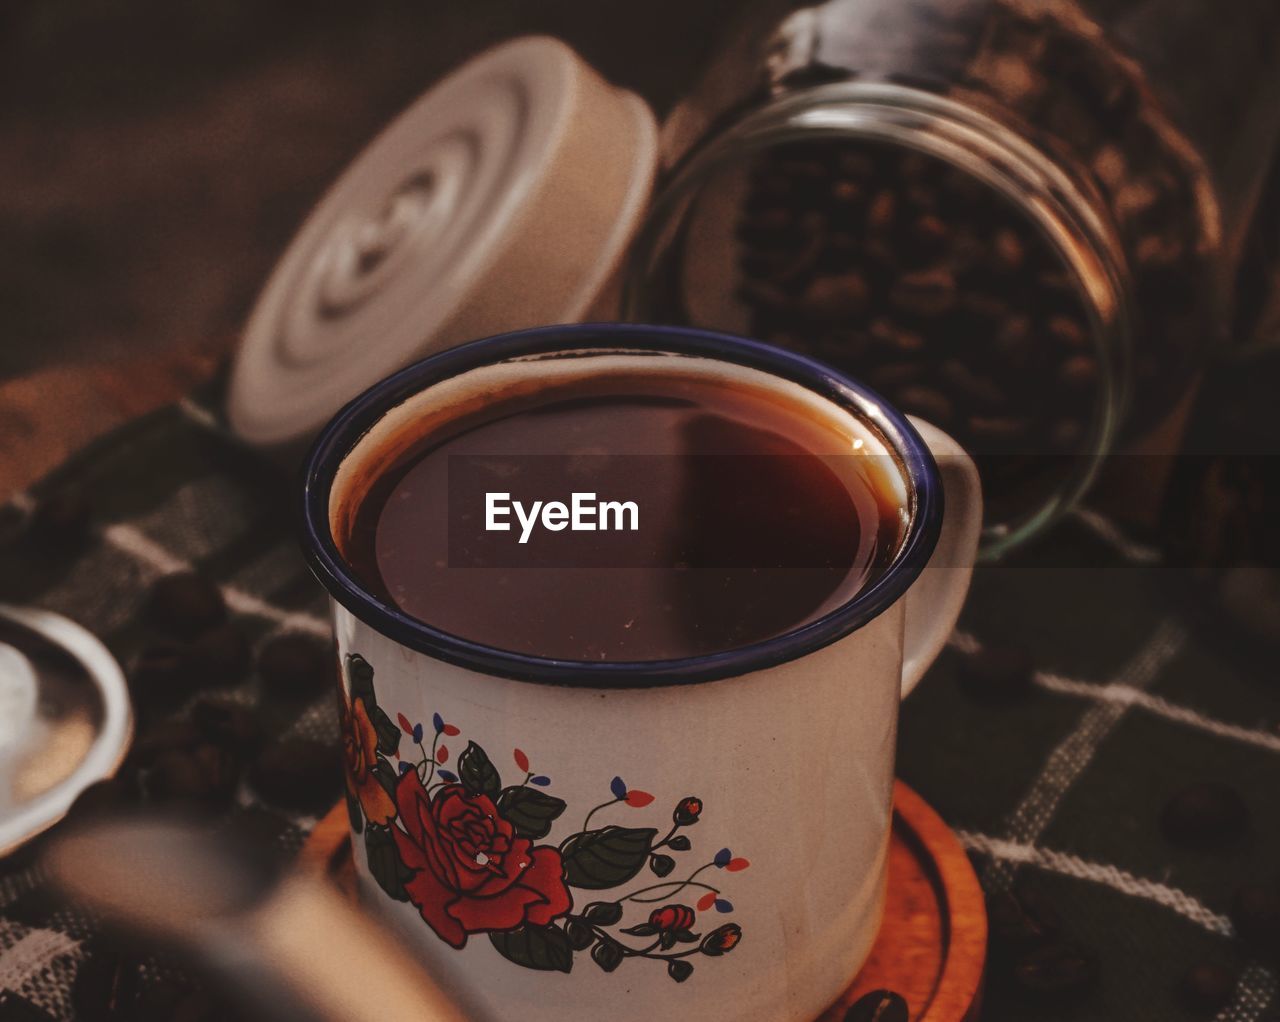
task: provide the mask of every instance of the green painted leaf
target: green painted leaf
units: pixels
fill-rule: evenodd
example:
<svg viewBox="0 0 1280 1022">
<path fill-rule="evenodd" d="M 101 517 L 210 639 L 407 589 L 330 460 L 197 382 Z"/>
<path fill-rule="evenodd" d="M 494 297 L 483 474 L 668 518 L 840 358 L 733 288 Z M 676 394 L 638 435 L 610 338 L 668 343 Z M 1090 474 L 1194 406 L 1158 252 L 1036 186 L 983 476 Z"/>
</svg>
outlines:
<svg viewBox="0 0 1280 1022">
<path fill-rule="evenodd" d="M 389 828 L 369 824 L 365 830 L 365 844 L 368 867 L 378 885 L 393 899 L 407 902 L 409 899 L 404 884 L 414 875 L 414 871 L 405 866 L 401 860 Z"/>
<path fill-rule="evenodd" d="M 373 685 L 374 671 L 367 661 L 359 654 L 348 654 L 346 658 L 346 670 L 350 685 L 350 694 L 351 700 L 362 699 L 367 709 L 372 709 L 376 704 L 376 698 Z"/>
<path fill-rule="evenodd" d="M 354 833 L 359 834 L 363 832 L 364 826 L 363 812 L 358 801 L 348 788 L 345 793 L 345 800 L 351 827 Z"/>
<path fill-rule="evenodd" d="M 501 782 L 499 774 L 482 748 L 474 742 L 469 742 L 466 748 L 458 759 L 458 772 L 461 783 L 471 794 L 484 794 L 494 799 L 498 799 L 501 788 Z"/>
<path fill-rule="evenodd" d="M 369 712 L 377 734 L 377 747 L 379 752 L 386 756 L 392 756 L 397 753 L 402 733 L 399 727 L 382 708 L 374 707 Z"/>
<path fill-rule="evenodd" d="M 573 950 L 569 938 L 564 931 L 554 926 L 531 926 L 527 925 L 511 931 L 494 931 L 489 934 L 491 942 L 500 955 L 516 964 L 535 970 L 570 973 L 573 961 Z"/>
<path fill-rule="evenodd" d="M 518 835 L 534 840 L 544 838 L 549 832 L 553 822 L 564 812 L 566 805 L 563 800 L 529 787 L 517 786 L 505 788 L 497 802 L 497 808 L 500 814 L 514 826 Z"/>
<path fill-rule="evenodd" d="M 594 923 L 606 926 L 614 925 L 621 920 L 623 913 L 622 905 L 617 902 L 595 902 L 587 905 L 583 913 L 584 917 Z"/>
<path fill-rule="evenodd" d="M 640 937 L 652 936 L 658 932 L 658 927 L 650 923 L 644 923 L 621 930 L 625 934 Z"/>
<path fill-rule="evenodd" d="M 609 938 L 601 938 L 591 950 L 591 958 L 604 972 L 613 972 L 622 961 L 625 956 L 621 945 Z"/>
<path fill-rule="evenodd" d="M 397 783 L 397 775 L 395 770 L 387 760 L 379 758 L 376 765 L 372 771 L 375 777 L 394 802 Z"/>
<path fill-rule="evenodd" d="M 566 921 L 565 932 L 571 946 L 575 951 L 587 949 L 595 940 L 595 932 L 588 924 L 576 919 Z"/>
<path fill-rule="evenodd" d="M 646 864 L 656 830 L 652 828 L 628 828 L 610 826 L 603 829 L 583 832 L 573 836 L 561 847 L 567 885 L 596 891 L 614 887 L 633 879 Z"/>
<path fill-rule="evenodd" d="M 669 875 L 675 869 L 675 860 L 671 857 L 666 855 L 658 854 L 651 857 L 649 863 L 652 872 L 658 877 L 663 878 Z"/>
</svg>

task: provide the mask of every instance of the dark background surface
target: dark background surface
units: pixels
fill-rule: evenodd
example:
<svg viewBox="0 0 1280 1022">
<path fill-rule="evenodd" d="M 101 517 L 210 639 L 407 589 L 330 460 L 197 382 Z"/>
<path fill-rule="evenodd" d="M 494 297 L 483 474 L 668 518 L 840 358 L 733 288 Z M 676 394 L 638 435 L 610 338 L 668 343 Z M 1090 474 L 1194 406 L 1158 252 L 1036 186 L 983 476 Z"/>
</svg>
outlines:
<svg viewBox="0 0 1280 1022">
<path fill-rule="evenodd" d="M 450 4 L 385 1 L 355 5 L 205 0 L 11 0 L 0 8 L 0 307 L 0 379 L 65 359 L 114 361 L 145 351 L 180 349 L 226 351 L 278 253 L 329 182 L 387 120 L 451 67 L 498 40 L 530 31 L 563 37 L 610 79 L 637 90 L 661 111 L 680 93 L 722 19 L 736 6 L 731 0 L 655 0 L 642 4 L 561 0 L 537 5 L 481 0 Z"/>
<path fill-rule="evenodd" d="M 16 424 L 81 415 L 79 395 L 50 389 L 50 369 L 91 362 L 95 389 L 109 367 L 127 366 L 114 386 L 147 390 L 134 374 L 137 362 L 185 352 L 226 353 L 274 261 L 311 205 L 382 124 L 449 69 L 492 42 L 531 30 L 559 34 L 614 81 L 638 90 L 663 112 L 694 74 L 715 30 L 736 5 L 725 0 L 636 4 L 583 2 L 323 5 L 203 0 L 11 0 L 0 7 L 0 432 L 8 447 Z M 1275 882 L 1277 709 L 1273 653 L 1242 659 L 1228 631 L 1187 614 L 1164 569 L 1107 558 L 1092 536 L 1072 526 L 1009 566 L 982 573 L 964 627 L 983 642 L 1022 642 L 1034 650 L 1038 681 L 1020 702 L 994 709 L 971 699 L 956 681 L 962 661 L 950 650 L 904 713 L 901 772 L 965 837 L 985 878 L 995 869 L 981 849 L 1003 841 L 1038 859 L 1030 872 L 1063 909 L 1066 932 L 1104 957 L 1101 979 L 1082 1004 L 1028 1007 L 992 978 L 987 1018 L 1188 1018 L 1176 991 L 1182 973 L 1196 962 L 1223 962 L 1246 977 L 1232 1019 L 1275 1019 L 1273 957 L 1258 962 L 1233 939 L 1110 882 L 1132 876 L 1185 893 L 1224 919 L 1240 882 Z M 223 480 L 207 439 L 175 415 L 158 419 L 62 472 L 95 494 L 96 527 L 139 521 L 210 575 L 295 609 L 322 610 L 287 528 L 237 518 L 230 508 L 262 501 L 258 478 Z M 41 586 L 7 595 L 53 607 L 85 621 L 129 664 L 140 641 L 132 615 L 146 591 L 147 572 L 99 540 L 86 556 L 51 578 L 47 564 L 6 565 L 0 577 Z M 1158 835 L 1158 807 L 1183 783 L 1204 779 L 1234 782 L 1254 809 L 1257 829 L 1243 848 L 1217 854 L 1174 851 Z M 1111 705 L 1117 681 L 1150 698 L 1116 715 L 1115 728 L 1084 749 L 1078 781 L 1043 834 L 1025 835 L 1008 823 L 1052 752 L 1091 731 L 1093 710 Z M 1276 292 L 1277 188 L 1261 214 L 1246 312 Z M 78 442 L 49 446 L 46 431 L 32 433 L 42 468 L 20 443 L 0 458 L 0 496 L 61 460 Z M 1136 685 L 1128 668 L 1168 619 L 1179 625 L 1179 646 L 1163 669 Z M 209 475 L 224 498 L 198 506 L 172 497 Z M 1238 379 L 1204 389 L 1225 405 L 1238 403 Z M 236 534 L 229 553 L 201 546 L 215 528 Z M 1273 424 L 1272 401 L 1263 394 L 1249 405 Z M 260 579 L 262 565 L 285 565 L 285 575 Z"/>
</svg>

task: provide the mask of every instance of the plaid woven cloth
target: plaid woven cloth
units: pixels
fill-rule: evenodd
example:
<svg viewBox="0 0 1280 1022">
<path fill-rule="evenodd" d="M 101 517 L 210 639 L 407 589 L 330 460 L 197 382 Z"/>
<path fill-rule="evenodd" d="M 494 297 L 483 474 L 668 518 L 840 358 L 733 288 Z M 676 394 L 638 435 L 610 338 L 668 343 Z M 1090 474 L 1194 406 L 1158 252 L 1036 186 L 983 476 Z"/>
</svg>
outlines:
<svg viewBox="0 0 1280 1022">
<path fill-rule="evenodd" d="M 1251 1022 L 1279 1017 L 1275 964 L 1252 959 L 1236 940 L 1226 911 L 1234 888 L 1246 879 L 1274 880 L 1280 843 L 1280 735 L 1275 698 L 1180 603 L 1155 550 L 1132 541 L 1101 517 L 1084 511 L 1036 546 L 978 572 L 960 632 L 903 712 L 898 772 L 956 828 L 989 892 L 1033 881 L 1056 903 L 1067 933 L 1097 953 L 1101 971 L 1092 992 L 1070 1005 L 1022 1001 L 997 979 L 989 983 L 984 1019 L 1189 1019 L 1176 994 L 1177 979 L 1189 965 L 1205 961 L 1232 965 L 1242 977 L 1219 1022 Z M 192 565 L 221 584 L 234 618 L 259 641 L 286 628 L 328 635 L 323 592 L 306 572 L 288 518 L 289 480 L 221 435 L 195 405 L 183 405 L 149 416 L 93 446 L 6 510 L 7 530 L 19 536 L 22 517 L 43 493 L 69 486 L 93 496 L 94 531 L 89 546 L 73 558 L 55 561 L 17 540 L 0 548 L 0 600 L 38 605 L 68 615 L 98 633 L 127 667 L 146 638 L 138 614 L 151 579 Z M 68 992 L 93 930 L 92 920 L 69 909 L 46 910 L 38 866 L 0 863 L 0 983 L 60 1019 L 74 1017 Z M 1254 812 L 1251 838 L 1228 852 L 1189 852 L 1169 846 L 1158 829 L 1159 809 L 1169 793 L 1198 780 L 1224 780 L 1236 787 Z M 973 702 L 956 679 L 966 652 L 1012 639 L 1033 651 L 1038 667 L 1030 697 L 1001 707 Z M 323 698 L 277 721 L 279 733 L 336 740 L 331 698 Z M 296 848 L 315 821 L 259 804 L 246 784 L 234 812 L 259 814 L 274 824 L 280 842 Z M 231 693 L 247 701 L 258 699 L 259 682 L 250 675 Z"/>
</svg>

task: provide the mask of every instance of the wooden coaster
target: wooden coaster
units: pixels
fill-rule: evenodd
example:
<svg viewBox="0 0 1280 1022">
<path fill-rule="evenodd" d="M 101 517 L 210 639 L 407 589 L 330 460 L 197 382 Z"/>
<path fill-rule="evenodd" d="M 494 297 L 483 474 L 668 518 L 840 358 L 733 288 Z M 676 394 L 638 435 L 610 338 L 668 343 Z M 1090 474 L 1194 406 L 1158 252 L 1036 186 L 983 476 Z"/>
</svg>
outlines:
<svg viewBox="0 0 1280 1022">
<path fill-rule="evenodd" d="M 888 864 L 889 878 L 884 920 L 877 941 L 853 985 L 817 1022 L 841 1022 L 845 1010 L 864 994 L 881 988 L 896 991 L 908 1001 L 913 1022 L 972 1022 L 978 1015 L 987 940 L 987 919 L 982 891 L 967 857 L 954 834 L 925 801 L 900 780 L 895 785 L 894 825 Z M 354 898 L 356 890 L 345 806 L 339 804 L 318 823 L 299 856 L 302 868 L 325 873 Z"/>
</svg>

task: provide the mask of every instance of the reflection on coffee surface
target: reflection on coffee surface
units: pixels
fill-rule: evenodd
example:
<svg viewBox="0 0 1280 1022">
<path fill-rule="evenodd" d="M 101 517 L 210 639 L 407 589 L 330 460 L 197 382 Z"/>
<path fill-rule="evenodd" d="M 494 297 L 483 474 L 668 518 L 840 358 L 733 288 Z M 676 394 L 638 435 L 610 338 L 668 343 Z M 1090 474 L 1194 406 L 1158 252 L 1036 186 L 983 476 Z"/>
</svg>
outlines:
<svg viewBox="0 0 1280 1022">
<path fill-rule="evenodd" d="M 734 381 L 675 368 L 602 367 L 592 360 L 592 371 L 483 395 L 444 412 L 430 402 L 385 437 L 371 437 L 361 459 L 368 467 L 335 488 L 334 533 L 343 555 L 367 589 L 435 628 L 488 646 L 548 658 L 600 661 L 646 661 L 686 657 L 731 649 L 790 632 L 840 606 L 882 573 L 897 552 L 909 520 L 899 471 L 871 430 L 818 399 L 805 402 L 750 370 Z M 661 359 L 691 366 L 695 360 Z"/>
</svg>

